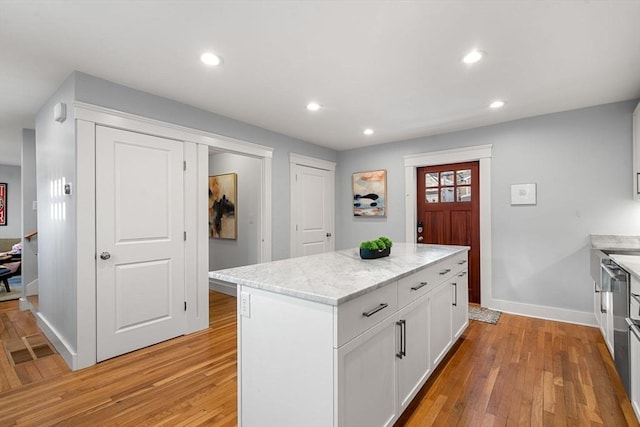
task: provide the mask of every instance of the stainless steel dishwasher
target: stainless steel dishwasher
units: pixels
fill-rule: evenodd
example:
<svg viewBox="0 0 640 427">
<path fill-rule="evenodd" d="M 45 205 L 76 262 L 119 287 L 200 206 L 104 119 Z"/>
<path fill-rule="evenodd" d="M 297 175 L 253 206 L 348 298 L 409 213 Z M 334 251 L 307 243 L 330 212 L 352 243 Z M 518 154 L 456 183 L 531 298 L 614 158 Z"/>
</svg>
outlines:
<svg viewBox="0 0 640 427">
<path fill-rule="evenodd" d="M 630 387 L 629 350 L 629 335 L 630 331 L 629 326 L 626 320 L 629 316 L 630 292 L 630 274 L 609 258 L 602 260 L 601 264 L 602 268 L 602 289 L 611 289 L 613 299 L 613 319 L 614 341 L 614 358 L 616 369 L 626 391 L 628 396 L 630 396 Z"/>
</svg>

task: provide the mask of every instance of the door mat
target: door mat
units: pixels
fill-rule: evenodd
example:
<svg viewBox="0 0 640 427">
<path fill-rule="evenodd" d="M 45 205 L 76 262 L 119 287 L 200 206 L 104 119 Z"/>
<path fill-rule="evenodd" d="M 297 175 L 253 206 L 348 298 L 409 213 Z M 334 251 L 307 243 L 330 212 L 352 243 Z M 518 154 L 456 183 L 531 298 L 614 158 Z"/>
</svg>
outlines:
<svg viewBox="0 0 640 427">
<path fill-rule="evenodd" d="M 46 339 L 42 334 L 28 336 L 14 339 L 4 342 L 4 348 L 10 362 L 13 366 L 30 361 L 36 360 L 56 353 Z"/>
<path fill-rule="evenodd" d="M 470 305 L 469 306 L 469 320 L 475 320 L 487 323 L 496 324 L 500 318 L 501 312 L 492 310 L 486 308 Z"/>
</svg>

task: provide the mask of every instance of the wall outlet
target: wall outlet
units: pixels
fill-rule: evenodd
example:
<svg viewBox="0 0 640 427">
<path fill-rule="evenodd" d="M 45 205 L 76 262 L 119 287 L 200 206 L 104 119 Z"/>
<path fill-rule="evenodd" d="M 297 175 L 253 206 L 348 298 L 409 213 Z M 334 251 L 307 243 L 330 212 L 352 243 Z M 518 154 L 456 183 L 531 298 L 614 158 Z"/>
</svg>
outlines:
<svg viewBox="0 0 640 427">
<path fill-rule="evenodd" d="M 240 315 L 246 317 L 250 318 L 250 294 L 246 292 L 241 292 L 240 299 Z"/>
</svg>

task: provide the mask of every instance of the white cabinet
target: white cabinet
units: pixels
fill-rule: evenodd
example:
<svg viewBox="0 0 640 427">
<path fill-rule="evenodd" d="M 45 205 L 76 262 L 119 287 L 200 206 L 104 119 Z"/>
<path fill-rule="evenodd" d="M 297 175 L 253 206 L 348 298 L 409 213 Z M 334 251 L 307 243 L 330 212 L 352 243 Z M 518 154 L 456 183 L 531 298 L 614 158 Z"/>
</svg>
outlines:
<svg viewBox="0 0 640 427">
<path fill-rule="evenodd" d="M 601 294 L 603 310 L 602 317 L 602 322 L 601 331 L 603 331 L 604 338 L 607 346 L 613 358 L 614 356 L 614 327 L 613 304 L 613 292 L 602 292 Z"/>
<path fill-rule="evenodd" d="M 594 304 L 593 308 L 594 314 L 596 320 L 596 324 L 601 330 L 604 337 L 604 332 L 602 329 L 602 306 L 603 300 L 601 291 L 597 289 L 595 281 L 594 282 Z"/>
<path fill-rule="evenodd" d="M 613 358 L 614 352 L 613 339 L 614 335 L 613 314 L 612 306 L 613 300 L 613 294 L 610 292 L 606 292 L 600 291 L 594 288 L 594 314 L 602 335 L 609 351 Z"/>
<path fill-rule="evenodd" d="M 453 336 L 454 342 L 462 334 L 468 325 L 468 272 L 466 269 L 456 274 L 452 280 L 453 290 L 453 305 L 452 320 Z"/>
<path fill-rule="evenodd" d="M 431 295 L 424 295 L 400 311 L 397 324 L 399 341 L 397 347 L 396 355 L 398 367 L 398 404 L 401 412 L 406 408 L 424 383 L 431 372 L 431 367 L 429 351 L 429 327 L 431 316 Z"/>
<path fill-rule="evenodd" d="M 467 255 L 465 251 L 417 270 L 341 304 L 334 306 L 241 285 L 238 291 L 250 304 L 250 310 L 238 310 L 238 343 L 239 425 L 245 427 L 272 425 L 280 427 L 309 427 L 392 426 L 417 393 L 468 323 L 467 306 L 467 284 L 465 262 Z"/>
<path fill-rule="evenodd" d="M 639 103 L 633 114 L 633 181 L 634 199 L 640 199 L 640 105 Z"/>
<path fill-rule="evenodd" d="M 431 293 L 431 316 L 432 320 L 429 325 L 430 347 L 430 354 L 433 367 L 437 366 L 445 355 L 452 342 L 453 337 L 452 330 L 452 321 L 451 323 L 453 309 L 452 302 L 452 286 L 450 281 L 445 281 L 436 287 Z"/>
<path fill-rule="evenodd" d="M 337 366 L 340 373 L 337 378 L 338 388 L 339 426 L 391 426 L 398 415 L 395 384 L 396 374 L 396 354 L 392 351 L 396 343 L 396 315 L 387 318 L 372 328 L 336 350 L 337 356 Z"/>
<path fill-rule="evenodd" d="M 629 339 L 630 374 L 631 380 L 630 389 L 631 387 L 631 394 L 630 399 L 636 416 L 640 421 L 640 329 L 636 326 L 631 328 Z"/>
</svg>

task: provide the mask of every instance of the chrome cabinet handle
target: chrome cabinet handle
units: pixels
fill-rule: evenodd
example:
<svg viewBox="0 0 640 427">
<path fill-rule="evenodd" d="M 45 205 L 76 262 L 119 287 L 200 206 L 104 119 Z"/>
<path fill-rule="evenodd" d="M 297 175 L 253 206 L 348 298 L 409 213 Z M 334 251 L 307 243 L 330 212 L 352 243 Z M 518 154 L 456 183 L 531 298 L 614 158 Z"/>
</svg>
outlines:
<svg viewBox="0 0 640 427">
<path fill-rule="evenodd" d="M 100 258 L 103 260 L 107 260 L 111 258 L 111 256 L 109 252 L 103 252 L 100 254 Z"/>
<path fill-rule="evenodd" d="M 636 300 L 639 304 L 640 302 L 640 295 L 638 294 L 631 293 L 632 298 Z M 640 307 L 639 305 L 638 316 L 640 316 Z"/>
<path fill-rule="evenodd" d="M 397 358 L 401 359 L 406 356 L 406 320 L 400 320 L 396 322 L 396 325 L 400 327 L 400 348 L 396 355 Z"/>
<path fill-rule="evenodd" d="M 459 275 L 458 273 L 458 277 L 462 277 L 466 275 L 467 273 L 465 270 L 463 273 L 462 271 Z"/>
<path fill-rule="evenodd" d="M 420 284 L 412 287 L 411 288 L 410 287 L 411 291 L 416 291 L 425 286 L 429 283 L 425 281 L 424 282 L 420 282 Z"/>
<path fill-rule="evenodd" d="M 388 307 L 388 304 L 386 303 L 381 303 L 380 305 L 374 308 L 367 312 L 363 312 L 362 315 L 365 317 L 370 317 L 380 311 Z"/>
<path fill-rule="evenodd" d="M 450 272 L 452 270 L 450 269 L 446 269 L 443 271 L 439 272 L 440 275 L 444 275 Z"/>
<path fill-rule="evenodd" d="M 326 237 L 331 237 L 332 235 L 332 233 L 328 232 L 326 233 Z"/>
<path fill-rule="evenodd" d="M 466 261 L 468 260 L 462 260 L 458 262 L 458 265 L 462 265 L 468 262 Z"/>
<path fill-rule="evenodd" d="M 457 283 L 453 282 L 452 285 L 453 285 L 455 289 L 454 296 L 455 298 L 453 303 L 452 304 L 453 306 L 457 306 Z"/>
<path fill-rule="evenodd" d="M 630 329 L 639 341 L 640 339 L 640 328 L 628 318 L 625 319 Z"/>
</svg>

